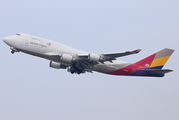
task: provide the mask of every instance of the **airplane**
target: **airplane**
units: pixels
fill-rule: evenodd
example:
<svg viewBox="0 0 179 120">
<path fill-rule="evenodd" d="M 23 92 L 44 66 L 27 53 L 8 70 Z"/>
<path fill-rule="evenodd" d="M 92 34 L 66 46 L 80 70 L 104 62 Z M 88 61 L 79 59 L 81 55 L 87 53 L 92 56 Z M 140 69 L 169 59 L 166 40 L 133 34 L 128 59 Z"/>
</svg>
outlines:
<svg viewBox="0 0 179 120">
<path fill-rule="evenodd" d="M 50 67 L 57 69 L 67 69 L 67 71 L 73 74 L 74 73 L 79 74 L 87 72 L 91 72 L 94 71 L 111 75 L 135 76 L 154 77 L 162 77 L 167 73 L 172 71 L 174 70 L 166 69 L 162 69 L 163 67 L 174 51 L 174 50 L 167 48 L 166 48 L 147 57 L 139 61 L 134 63 L 130 63 L 117 60 L 118 57 L 122 57 L 125 56 L 139 53 L 142 49 L 138 49 L 133 51 L 129 51 L 112 53 L 108 53 L 98 54 L 81 51 L 57 42 L 42 38 L 26 34 L 21 33 L 3 38 L 3 41 L 10 47 L 12 55 L 16 52 L 24 52 L 24 53 L 39 57 L 44 58 L 50 61 Z"/>
</svg>

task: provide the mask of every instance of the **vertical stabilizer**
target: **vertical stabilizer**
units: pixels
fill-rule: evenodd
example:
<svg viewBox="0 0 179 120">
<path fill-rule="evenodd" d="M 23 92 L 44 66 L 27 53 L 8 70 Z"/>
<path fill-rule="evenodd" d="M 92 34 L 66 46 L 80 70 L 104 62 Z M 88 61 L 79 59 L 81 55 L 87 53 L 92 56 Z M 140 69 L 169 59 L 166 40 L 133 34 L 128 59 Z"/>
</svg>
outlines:
<svg viewBox="0 0 179 120">
<path fill-rule="evenodd" d="M 150 68 L 156 68 L 161 69 L 165 64 L 168 60 L 174 51 L 174 50 L 166 48 L 156 53 L 154 60 L 153 59 L 151 66 L 150 64 Z"/>
<path fill-rule="evenodd" d="M 158 69 L 162 69 L 162 68 L 170 57 L 174 51 L 174 50 L 167 48 L 166 48 L 162 50 L 147 57 L 135 63 L 135 64 L 143 67 L 143 68 Z"/>
</svg>

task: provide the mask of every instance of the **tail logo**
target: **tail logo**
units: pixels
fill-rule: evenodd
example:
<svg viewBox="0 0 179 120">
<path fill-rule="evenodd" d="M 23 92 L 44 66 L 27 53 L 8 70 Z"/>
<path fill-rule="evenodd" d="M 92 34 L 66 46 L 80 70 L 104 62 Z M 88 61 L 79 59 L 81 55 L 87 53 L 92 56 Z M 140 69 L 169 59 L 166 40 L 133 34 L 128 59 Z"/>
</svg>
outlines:
<svg viewBox="0 0 179 120">
<path fill-rule="evenodd" d="M 145 64 L 146 67 L 149 67 L 149 64 Z"/>
</svg>

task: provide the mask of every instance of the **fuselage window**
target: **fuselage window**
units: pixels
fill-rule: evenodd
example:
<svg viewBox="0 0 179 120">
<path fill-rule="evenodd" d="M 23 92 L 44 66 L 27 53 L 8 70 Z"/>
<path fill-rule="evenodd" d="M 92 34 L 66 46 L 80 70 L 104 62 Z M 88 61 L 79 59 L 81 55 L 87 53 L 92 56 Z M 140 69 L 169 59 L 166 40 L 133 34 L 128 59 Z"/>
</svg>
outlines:
<svg viewBox="0 0 179 120">
<path fill-rule="evenodd" d="M 19 34 L 15 34 L 19 36 L 21 35 Z"/>
</svg>

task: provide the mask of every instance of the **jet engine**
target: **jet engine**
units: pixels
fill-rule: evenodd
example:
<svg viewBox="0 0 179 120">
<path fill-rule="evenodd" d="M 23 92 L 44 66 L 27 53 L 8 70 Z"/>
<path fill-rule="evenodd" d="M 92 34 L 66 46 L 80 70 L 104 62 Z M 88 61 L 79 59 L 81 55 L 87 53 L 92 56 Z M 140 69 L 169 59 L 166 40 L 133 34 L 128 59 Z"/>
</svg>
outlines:
<svg viewBox="0 0 179 120">
<path fill-rule="evenodd" d="M 57 69 L 61 69 L 59 68 L 63 69 L 66 69 L 67 66 L 57 62 L 51 61 L 50 62 L 50 67 Z"/>
<path fill-rule="evenodd" d="M 66 54 L 62 54 L 60 58 L 60 61 L 65 63 L 70 64 L 73 62 L 73 57 L 70 55 Z"/>
<path fill-rule="evenodd" d="M 89 61 L 99 61 L 100 60 L 100 56 L 96 54 L 90 53 L 88 57 Z"/>
</svg>

